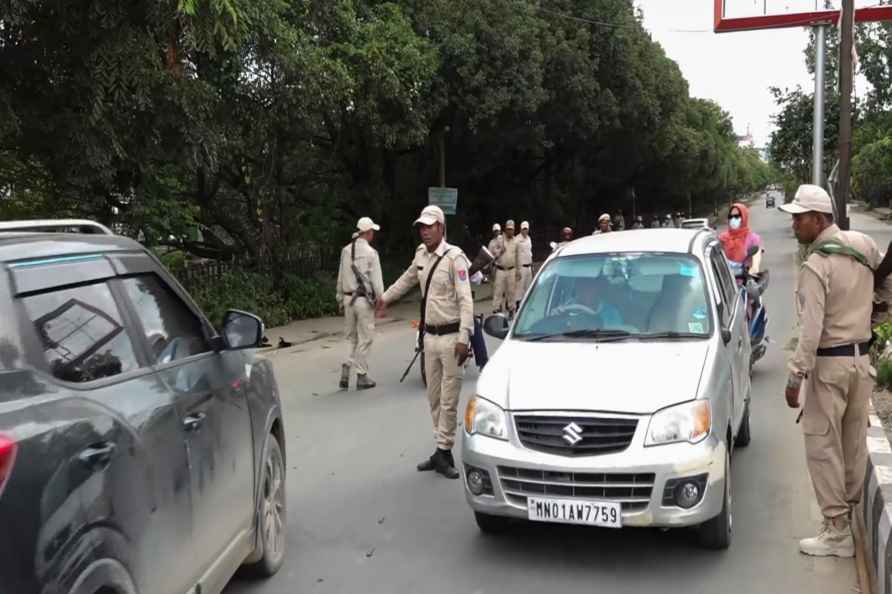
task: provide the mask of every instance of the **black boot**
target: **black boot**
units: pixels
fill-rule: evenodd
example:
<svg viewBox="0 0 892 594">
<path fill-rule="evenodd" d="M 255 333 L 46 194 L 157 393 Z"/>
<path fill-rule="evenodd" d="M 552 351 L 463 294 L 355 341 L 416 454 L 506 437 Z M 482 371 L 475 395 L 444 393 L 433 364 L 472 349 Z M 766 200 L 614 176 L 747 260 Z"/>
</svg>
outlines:
<svg viewBox="0 0 892 594">
<path fill-rule="evenodd" d="M 434 463 L 436 472 L 449 479 L 459 479 L 460 473 L 454 468 L 454 460 L 450 450 L 442 450 L 438 449 Z"/>
<path fill-rule="evenodd" d="M 435 460 L 437 459 L 440 450 L 436 450 L 429 458 L 425 460 L 418 464 L 416 468 L 420 472 L 426 472 L 435 470 L 436 466 Z"/>
<path fill-rule="evenodd" d="M 349 388 L 350 366 L 346 364 L 342 364 L 341 370 L 341 374 L 339 384 L 339 388 L 342 390 L 346 390 Z"/>
</svg>

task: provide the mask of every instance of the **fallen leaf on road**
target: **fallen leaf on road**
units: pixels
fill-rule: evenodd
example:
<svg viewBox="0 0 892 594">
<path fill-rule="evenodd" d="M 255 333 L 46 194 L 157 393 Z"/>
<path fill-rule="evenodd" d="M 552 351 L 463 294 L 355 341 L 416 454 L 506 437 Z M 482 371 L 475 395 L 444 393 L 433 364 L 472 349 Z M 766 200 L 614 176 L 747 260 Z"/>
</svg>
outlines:
<svg viewBox="0 0 892 594">
<path fill-rule="evenodd" d="M 379 518 L 378 523 L 379 525 L 383 524 L 386 518 L 386 516 L 381 516 L 383 517 Z"/>
<path fill-rule="evenodd" d="M 374 554 L 376 549 L 373 547 L 365 554 L 366 558 L 372 558 Z"/>
<path fill-rule="evenodd" d="M 324 579 L 322 578 L 317 578 L 316 584 L 317 583 L 323 583 L 324 581 Z"/>
</svg>

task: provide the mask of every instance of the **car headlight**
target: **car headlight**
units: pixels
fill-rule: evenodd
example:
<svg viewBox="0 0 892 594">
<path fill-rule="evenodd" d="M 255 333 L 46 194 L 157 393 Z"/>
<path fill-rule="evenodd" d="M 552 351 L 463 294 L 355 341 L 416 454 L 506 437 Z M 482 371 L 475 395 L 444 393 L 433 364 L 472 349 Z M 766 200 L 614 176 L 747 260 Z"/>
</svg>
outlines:
<svg viewBox="0 0 892 594">
<path fill-rule="evenodd" d="M 502 440 L 508 440 L 507 421 L 505 410 L 495 404 L 478 396 L 474 396 L 468 402 L 465 413 L 465 430 L 469 435 L 478 434 Z"/>
<path fill-rule="evenodd" d="M 652 416 L 648 430 L 645 446 L 658 445 L 681 442 L 698 443 L 709 435 L 711 428 L 711 409 L 708 401 L 702 400 L 697 400 L 663 409 Z"/>
</svg>

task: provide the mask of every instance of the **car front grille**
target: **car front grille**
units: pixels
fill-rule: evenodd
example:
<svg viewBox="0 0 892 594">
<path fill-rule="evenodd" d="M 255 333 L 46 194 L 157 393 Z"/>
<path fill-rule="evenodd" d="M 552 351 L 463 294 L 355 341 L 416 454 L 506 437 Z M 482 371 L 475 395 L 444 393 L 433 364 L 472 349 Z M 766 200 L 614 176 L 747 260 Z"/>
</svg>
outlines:
<svg viewBox="0 0 892 594">
<path fill-rule="evenodd" d="M 510 502 L 519 506 L 526 507 L 528 496 L 548 496 L 560 498 L 575 498 L 591 500 L 603 500 L 621 503 L 623 511 L 638 511 L 646 508 L 650 502 L 655 479 L 655 473 L 581 473 L 550 471 L 500 466 L 498 470 L 502 490 Z"/>
<path fill-rule="evenodd" d="M 576 457 L 597 455 L 620 452 L 626 449 L 632 441 L 639 420 L 632 418 L 590 417 L 558 417 L 534 415 L 515 415 L 514 419 L 518 436 L 522 444 L 529 449 L 557 455 Z"/>
</svg>

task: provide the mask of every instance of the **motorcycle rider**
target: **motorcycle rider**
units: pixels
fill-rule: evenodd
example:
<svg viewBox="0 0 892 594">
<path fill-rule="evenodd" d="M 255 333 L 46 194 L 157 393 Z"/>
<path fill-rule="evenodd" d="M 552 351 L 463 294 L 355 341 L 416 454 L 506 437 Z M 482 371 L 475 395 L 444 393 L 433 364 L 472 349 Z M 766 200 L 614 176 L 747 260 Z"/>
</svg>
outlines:
<svg viewBox="0 0 892 594">
<path fill-rule="evenodd" d="M 752 231 L 749 226 L 750 213 L 748 208 L 740 203 L 734 203 L 731 207 L 728 214 L 728 228 L 719 235 L 726 257 L 739 284 L 743 284 L 745 279 L 740 278 L 747 269 L 753 274 L 757 274 L 760 268 L 762 248 L 762 241 L 759 235 Z M 758 252 L 753 256 L 749 255 L 750 249 L 757 246 Z"/>
</svg>

